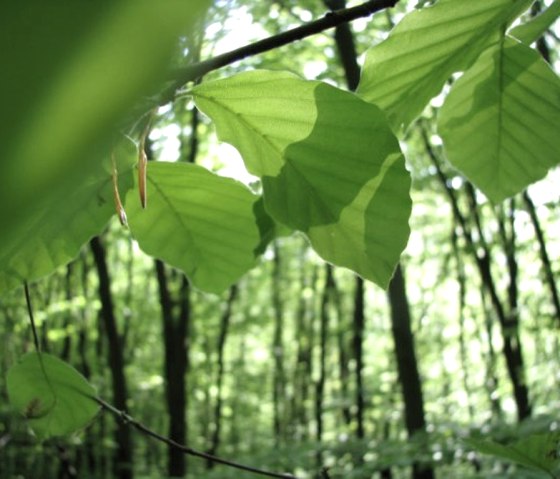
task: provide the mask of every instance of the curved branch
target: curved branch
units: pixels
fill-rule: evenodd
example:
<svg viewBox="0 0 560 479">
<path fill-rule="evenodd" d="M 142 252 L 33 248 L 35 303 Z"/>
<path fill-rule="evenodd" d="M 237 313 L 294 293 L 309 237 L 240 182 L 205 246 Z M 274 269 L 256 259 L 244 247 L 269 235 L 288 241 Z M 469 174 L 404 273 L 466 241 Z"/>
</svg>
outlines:
<svg viewBox="0 0 560 479">
<path fill-rule="evenodd" d="M 151 437 L 172 447 L 182 451 L 187 454 L 209 460 L 235 468 L 264 476 L 283 479 L 299 479 L 295 476 L 288 474 L 276 473 L 241 464 L 214 456 L 200 451 L 195 450 L 187 446 L 178 443 L 150 429 L 146 426 L 136 420 L 125 412 L 116 408 L 99 397 L 90 397 L 95 401 L 105 410 L 116 416 L 125 423 L 129 424 L 139 431 Z"/>
<path fill-rule="evenodd" d="M 173 99 L 177 90 L 187 83 L 195 80 L 210 72 L 231 64 L 235 62 L 294 42 L 360 18 L 369 16 L 383 9 L 393 7 L 400 0 L 371 0 L 354 7 L 331 11 L 321 18 L 279 34 L 264 39 L 244 46 L 240 48 L 209 59 L 189 65 L 177 71 L 169 86 L 162 94 L 159 99 L 159 104 L 165 104 Z"/>
</svg>

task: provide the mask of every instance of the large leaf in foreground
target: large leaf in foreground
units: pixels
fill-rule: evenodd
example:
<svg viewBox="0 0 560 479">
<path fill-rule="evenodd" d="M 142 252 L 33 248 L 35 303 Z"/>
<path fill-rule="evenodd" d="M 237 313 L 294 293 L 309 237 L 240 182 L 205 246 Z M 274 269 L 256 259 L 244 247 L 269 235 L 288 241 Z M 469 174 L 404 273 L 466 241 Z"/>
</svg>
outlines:
<svg viewBox="0 0 560 479">
<path fill-rule="evenodd" d="M 100 166 L 95 172 L 88 175 L 82 182 L 74 184 L 64 197 L 49 197 L 28 216 L 23 224 L 24 234 L 12 239 L 10 246 L 0 250 L 0 295 L 21 284 L 25 281 L 29 282 L 51 273 L 57 268 L 69 262 L 77 256 L 81 247 L 94 236 L 100 234 L 115 211 L 115 204 L 110 166 L 104 169 Z M 124 148 L 119 156 L 121 165 L 119 179 L 119 188 L 122 195 L 132 186 L 129 158 Z"/>
<path fill-rule="evenodd" d="M 338 265 L 347 267 L 385 287 L 408 238 L 408 218 L 410 211 L 409 185 L 398 143 L 381 111 L 353 94 L 320 82 L 305 81 L 291 74 L 255 70 L 228 79 L 204 83 L 193 90 L 196 105 L 215 121 L 219 138 L 238 148 L 250 172 L 262 177 L 265 206 L 275 221 L 308 234 L 312 244 L 323 258 Z M 384 184 L 389 163 L 397 163 L 404 174 L 394 196 L 388 197 L 380 193 L 385 188 L 371 185 Z M 400 225 L 392 224 L 388 231 L 386 218 L 399 219 Z M 380 261 L 393 266 L 376 269 Z M 377 215 L 380 206 L 386 215 Z"/>
<path fill-rule="evenodd" d="M 86 0 L 28 0 L 21 2 L 3 2 L 0 18 L 0 63 L 2 70 L 0 77 L 0 102 L 2 109 L 0 180 L 0 251 L 5 250 L 9 242 L 22 240 L 27 234 L 26 226 L 38 208 L 51 201 L 60 201 L 69 196 L 76 183 L 81 183 L 113 146 L 115 135 L 132 108 L 151 94 L 166 75 L 171 55 L 177 47 L 178 38 L 193 21 L 204 0 L 163 0 L 156 2 L 145 0 L 124 0 L 104 2 L 93 2 Z"/>
<path fill-rule="evenodd" d="M 93 418 L 99 410 L 99 406 L 95 402 L 96 391 L 79 372 L 66 363 L 55 357 L 48 354 L 29 353 L 8 371 L 7 378 L 7 389 L 10 401 L 19 412 L 26 417 L 31 427 L 39 438 L 46 439 L 50 437 L 70 434 L 85 427 Z"/>
<path fill-rule="evenodd" d="M 560 80 L 539 55 L 529 47 L 510 38 L 505 38 L 503 43 L 487 50 L 472 67 L 455 83 L 440 112 L 438 127 L 449 161 L 475 183 L 491 200 L 498 202 L 521 191 L 530 184 L 546 175 L 547 171 L 560 162 L 560 136 L 557 129 L 560 124 Z"/>
<path fill-rule="evenodd" d="M 260 243 L 260 236 L 253 210 L 257 198 L 242 184 L 229 178 L 220 177 L 199 166 L 185 163 L 172 163 L 150 162 L 148 166 L 148 182 L 149 205 L 145 210 L 141 208 L 135 191 L 130 191 L 126 199 L 126 207 L 130 228 L 141 249 L 147 253 L 183 270 L 196 287 L 209 292 L 220 293 L 233 283 L 255 264 L 255 251 Z"/>
<path fill-rule="evenodd" d="M 497 32 L 530 4 L 531 0 L 440 0 L 433 6 L 410 13 L 396 26 L 386 40 L 368 50 L 357 92 L 361 97 L 385 110 L 396 131 L 407 127 L 422 111 L 428 102 L 441 91 L 444 84 L 453 73 L 467 68 L 486 47 Z"/>
<path fill-rule="evenodd" d="M 308 236 L 319 255 L 337 264 L 344 265 L 386 289 L 394 271 L 400 253 L 406 246 L 410 230 L 408 222 L 411 209 L 411 201 L 409 196 L 410 176 L 405 167 L 402 155 L 395 154 L 387 157 L 379 174 L 368 182 L 353 202 L 343 209 L 338 222 L 332 225 L 316 226 L 309 229 Z"/>
</svg>

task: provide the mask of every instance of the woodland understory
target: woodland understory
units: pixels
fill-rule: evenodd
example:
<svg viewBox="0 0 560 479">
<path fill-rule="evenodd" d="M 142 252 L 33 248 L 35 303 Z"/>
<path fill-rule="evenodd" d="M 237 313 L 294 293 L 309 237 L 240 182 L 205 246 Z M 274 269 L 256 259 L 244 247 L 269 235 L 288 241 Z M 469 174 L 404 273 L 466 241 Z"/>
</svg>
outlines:
<svg viewBox="0 0 560 479">
<path fill-rule="evenodd" d="M 214 0 L 143 2 L 125 0 L 102 6 L 77 2 L 51 6 L 32 0 L 26 5 L 12 5 L 0 21 L 1 62 L 8 67 L 0 82 L 6 128 L 0 134 L 4 158 L 0 165 L 0 370 L 0 479 L 33 478 L 242 478 L 329 479 L 560 478 L 560 172 L 559 0 L 376 0 L 365 2 L 338 0 Z"/>
</svg>

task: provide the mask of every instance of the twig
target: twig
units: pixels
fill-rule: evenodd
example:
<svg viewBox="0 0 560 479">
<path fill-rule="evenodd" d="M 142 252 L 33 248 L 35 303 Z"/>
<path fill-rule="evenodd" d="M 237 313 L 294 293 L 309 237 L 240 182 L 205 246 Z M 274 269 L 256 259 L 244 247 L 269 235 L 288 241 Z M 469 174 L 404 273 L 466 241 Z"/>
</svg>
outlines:
<svg viewBox="0 0 560 479">
<path fill-rule="evenodd" d="M 33 338 L 36 351 L 40 354 L 41 349 L 38 337 L 36 326 L 32 309 L 32 305 L 27 280 L 24 283 L 24 289 L 27 308 L 31 327 L 32 331 Z"/>
<path fill-rule="evenodd" d="M 178 443 L 150 429 L 136 420 L 125 412 L 118 409 L 98 397 L 92 397 L 102 408 L 111 413 L 126 423 L 143 433 L 151 437 L 172 447 L 180 450 L 187 454 L 209 460 L 235 468 L 264 476 L 283 479 L 299 479 L 291 474 L 284 474 L 272 472 L 241 464 L 198 451 L 184 445 Z"/>
<path fill-rule="evenodd" d="M 161 95 L 159 99 L 159 104 L 165 104 L 173 99 L 177 90 L 187 83 L 195 80 L 210 72 L 231 64 L 237 61 L 286 45 L 359 18 L 370 16 L 374 13 L 383 9 L 393 7 L 400 0 L 370 0 L 360 5 L 327 13 L 324 17 L 284 32 L 244 46 L 237 49 L 200 62 L 194 63 L 178 70 L 170 85 Z"/>
</svg>

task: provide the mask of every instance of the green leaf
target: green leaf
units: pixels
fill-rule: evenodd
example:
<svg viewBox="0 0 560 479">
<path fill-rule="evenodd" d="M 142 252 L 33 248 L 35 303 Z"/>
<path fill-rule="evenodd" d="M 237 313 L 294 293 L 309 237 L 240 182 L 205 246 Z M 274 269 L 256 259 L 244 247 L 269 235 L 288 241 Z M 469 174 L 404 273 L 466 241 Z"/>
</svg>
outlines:
<svg viewBox="0 0 560 479">
<path fill-rule="evenodd" d="M 407 241 L 409 232 L 407 221 L 410 212 L 409 183 L 398 144 L 382 112 L 375 106 L 363 101 L 355 95 L 320 82 L 305 81 L 291 74 L 255 70 L 231 78 L 204 83 L 193 90 L 196 105 L 214 120 L 220 138 L 238 148 L 250 172 L 262 177 L 265 208 L 274 219 L 290 228 L 307 233 L 315 250 L 326 260 L 349 268 L 385 287 Z M 388 204 L 384 188 L 379 186 L 386 178 L 386 172 L 394 162 L 404 175 L 397 175 L 402 182 Z M 387 230 L 388 219 L 398 221 Z"/>
<path fill-rule="evenodd" d="M 509 31 L 509 35 L 514 37 L 526 44 L 529 45 L 539 39 L 546 31 L 558 18 L 560 14 L 560 0 L 555 0 L 546 10 L 531 20 L 523 24 L 517 26 Z"/>
<path fill-rule="evenodd" d="M 504 42 L 487 50 L 471 68 L 455 83 L 440 112 L 438 126 L 449 161 L 475 183 L 491 200 L 498 202 L 521 191 L 530 184 L 546 175 L 547 171 L 560 162 L 560 136 L 557 131 L 560 120 L 560 80 L 536 51 L 510 38 L 505 38 Z"/>
<path fill-rule="evenodd" d="M 123 124 L 132 107 L 146 101 L 145 96 L 153 93 L 166 74 L 171 55 L 175 51 L 180 34 L 184 33 L 203 4 L 204 0 L 164 0 L 156 2 L 145 0 L 125 0 L 110 2 L 93 2 L 85 0 L 58 0 L 54 2 L 27 0 L 23 2 L 3 2 L 0 21 L 0 62 L 3 72 L 0 76 L 0 102 L 4 119 L 0 133 L 3 159 L 0 163 L 0 221 L 3 233 L 0 237 L 0 252 L 16 237 L 16 242 L 27 235 L 26 227 L 36 210 L 46 203 L 61 201 L 71 195 L 74 183 L 81 183 L 113 147 L 115 133 Z"/>
<path fill-rule="evenodd" d="M 409 194 L 410 184 L 410 176 L 405 168 L 403 156 L 396 153 L 386 158 L 379 174 L 367 183 L 353 202 L 343 210 L 337 223 L 324 226 L 316 226 L 309 229 L 308 236 L 319 255 L 336 264 L 343 265 L 381 286 L 387 288 L 401 253 L 406 246 L 410 230 L 408 222 L 411 210 L 411 202 Z"/>
<path fill-rule="evenodd" d="M 145 210 L 141 208 L 136 191 L 130 191 L 126 199 L 126 209 L 131 230 L 141 249 L 145 252 L 183 270 L 195 286 L 206 291 L 216 293 L 222 292 L 255 264 L 255 251 L 261 241 L 253 210 L 257 198 L 242 184 L 229 178 L 220 177 L 199 166 L 185 163 L 171 163 L 149 162 L 148 167 L 148 205 Z"/>
<path fill-rule="evenodd" d="M 261 240 L 258 246 L 255 250 L 255 256 L 258 256 L 264 253 L 268 245 L 275 239 L 284 236 L 289 236 L 293 231 L 286 227 L 276 222 L 267 212 L 264 205 L 264 200 L 261 196 L 255 203 L 253 209 L 257 224 L 260 234 Z"/>
<path fill-rule="evenodd" d="M 375 104 L 385 111 L 396 132 L 404 129 L 419 115 L 430 100 L 440 92 L 444 84 L 454 72 L 466 69 L 488 45 L 494 36 L 530 4 L 531 0 L 440 0 L 433 6 L 409 13 L 393 30 L 386 40 L 368 50 L 357 92 L 365 100 Z"/>
<path fill-rule="evenodd" d="M 536 434 L 520 440 L 510 445 L 504 445 L 490 441 L 471 438 L 464 440 L 469 446 L 483 453 L 511 461 L 532 469 L 542 471 L 548 474 L 548 477 L 557 477 L 555 474 L 560 465 L 559 454 L 560 438 L 558 433 L 550 433 L 548 434 Z"/>
<path fill-rule="evenodd" d="M 39 438 L 46 439 L 50 437 L 70 434 L 85 427 L 93 418 L 98 413 L 99 407 L 93 399 L 96 395 L 96 391 L 79 372 L 66 363 L 51 355 L 45 354 L 30 353 L 22 357 L 20 361 L 9 370 L 7 376 L 7 389 L 10 401 L 19 412 L 26 417 L 31 427 Z"/>
<path fill-rule="evenodd" d="M 49 197 L 29 215 L 24 223 L 26 234 L 20 237 L 14 237 L 9 247 L 0 251 L 0 295 L 20 285 L 25 281 L 29 282 L 51 273 L 57 268 L 73 260 L 78 254 L 81 247 L 94 236 L 100 234 L 115 211 L 115 205 L 111 173 L 111 165 L 109 161 L 105 168 L 100 167 L 80 183 L 74 185 L 64 197 Z M 122 196 L 132 186 L 131 165 L 130 161 L 135 159 L 135 148 L 130 152 L 130 141 L 127 145 L 123 145 L 115 155 L 119 165 L 119 189 Z"/>
</svg>

